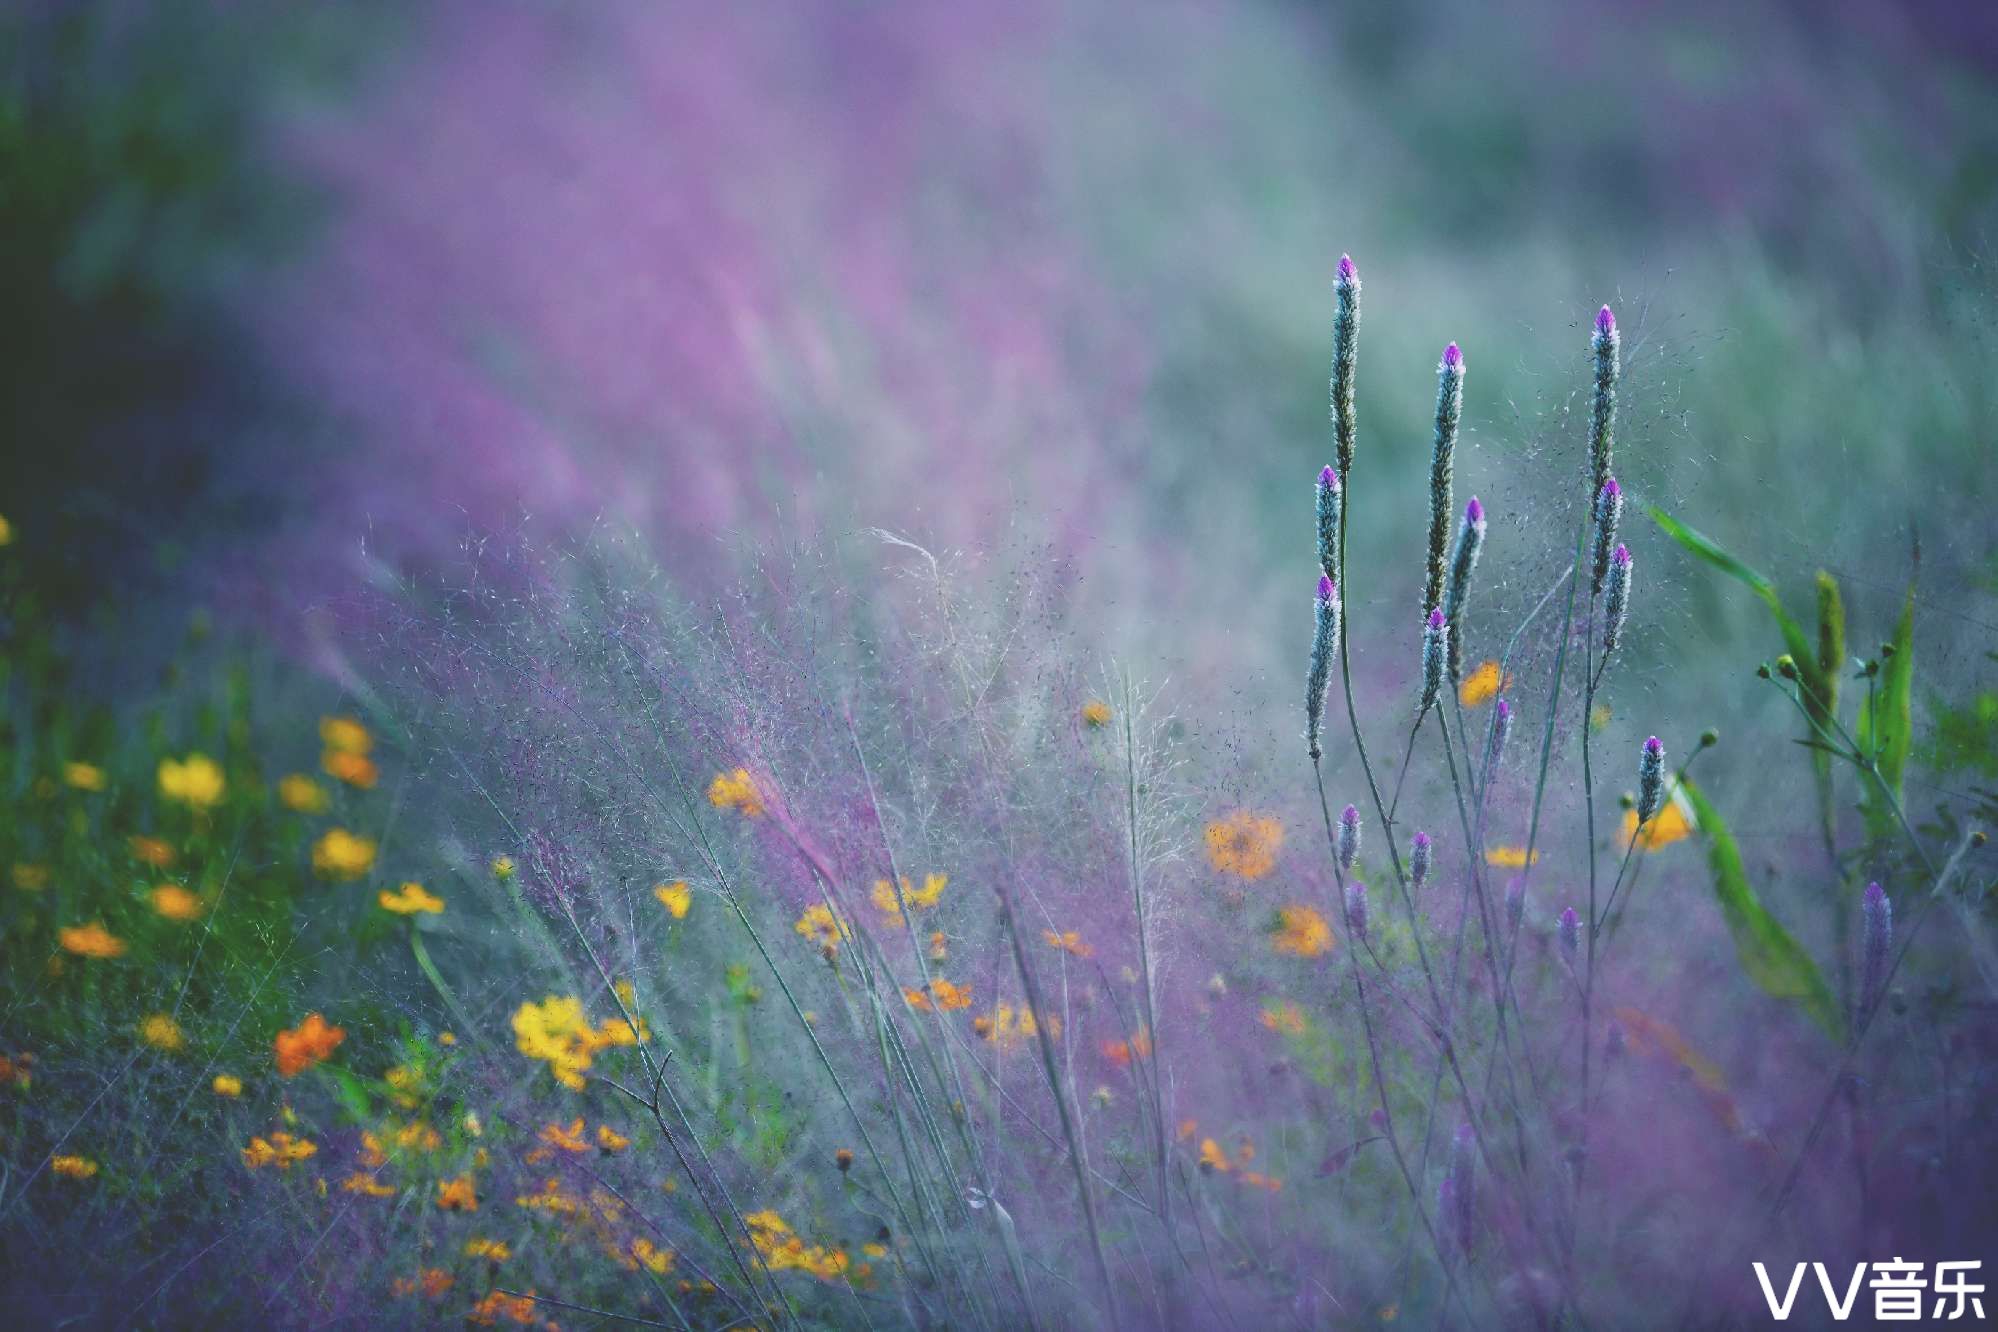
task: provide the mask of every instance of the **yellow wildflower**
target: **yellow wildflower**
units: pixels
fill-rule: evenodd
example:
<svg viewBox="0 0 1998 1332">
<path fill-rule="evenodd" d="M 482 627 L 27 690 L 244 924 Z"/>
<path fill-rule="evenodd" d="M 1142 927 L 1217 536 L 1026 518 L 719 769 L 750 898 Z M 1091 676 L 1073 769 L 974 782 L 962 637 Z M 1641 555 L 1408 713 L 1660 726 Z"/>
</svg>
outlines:
<svg viewBox="0 0 1998 1332">
<path fill-rule="evenodd" d="M 686 881 L 676 881 L 669 884 L 661 884 L 654 887 L 653 891 L 655 896 L 667 910 L 674 919 L 684 919 L 690 910 L 691 902 L 691 894 Z"/>
<path fill-rule="evenodd" d="M 1107 703 L 1099 699 L 1091 699 L 1083 705 L 1080 711 L 1081 720 L 1092 729 L 1101 729 L 1109 724 L 1113 716 L 1112 710 Z"/>
<path fill-rule="evenodd" d="M 335 749 L 326 751 L 322 758 L 322 768 L 330 776 L 360 789 L 371 789 L 378 783 L 379 769 L 373 760 L 365 755 Z"/>
<path fill-rule="evenodd" d="M 1293 1001 L 1283 1000 L 1266 1006 L 1259 1015 L 1260 1022 L 1268 1029 L 1286 1035 L 1303 1035 L 1306 1029 L 1305 1017 L 1301 1008 Z"/>
<path fill-rule="evenodd" d="M 509 855 L 500 855 L 492 860 L 490 866 L 491 871 L 496 878 L 503 880 L 510 879 L 515 872 L 515 863 Z"/>
<path fill-rule="evenodd" d="M 160 916 L 168 920 L 185 923 L 198 919 L 205 912 L 205 906 L 198 896 L 184 887 L 173 884 L 162 884 L 151 891 L 150 900 L 153 910 Z"/>
<path fill-rule="evenodd" d="M 374 863 L 377 847 L 373 839 L 357 835 L 342 827 L 333 827 L 315 842 L 312 849 L 312 864 L 316 873 L 330 879 L 349 880 L 367 873 Z"/>
<path fill-rule="evenodd" d="M 1329 927 L 1318 911 L 1307 905 L 1293 904 L 1279 908 L 1277 929 L 1273 932 L 1272 949 L 1281 954 L 1305 958 L 1319 956 L 1329 951 L 1335 942 Z"/>
<path fill-rule="evenodd" d="M 277 790 L 280 801 L 285 807 L 300 813 L 313 814 L 324 812 L 329 806 L 329 797 L 325 788 L 312 778 L 302 773 L 292 773 L 279 780 Z"/>
<path fill-rule="evenodd" d="M 1227 1173 L 1231 1168 L 1231 1164 L 1225 1152 L 1214 1138 L 1209 1137 L 1202 1140 L 1199 1151 L 1198 1166 L 1205 1173 Z"/>
<path fill-rule="evenodd" d="M 13 529 L 10 522 L 4 516 L 0 516 L 0 547 L 5 547 L 13 543 L 14 537 Z"/>
<path fill-rule="evenodd" d="M 467 1242 L 463 1251 L 467 1257 L 482 1258 L 495 1264 L 507 1261 L 511 1256 L 511 1249 L 504 1241 L 487 1238 L 475 1237 Z"/>
<path fill-rule="evenodd" d="M 817 943 L 825 950 L 835 951 L 840 941 L 847 936 L 846 926 L 830 908 L 822 903 L 815 903 L 807 908 L 794 924 L 794 931 L 802 937 Z"/>
<path fill-rule="evenodd" d="M 536 1304 L 531 1290 L 527 1295 L 513 1295 L 496 1289 L 490 1291 L 476 1306 L 465 1315 L 468 1322 L 483 1326 L 493 1326 L 502 1315 L 515 1323 L 526 1325 L 537 1321 Z"/>
<path fill-rule="evenodd" d="M 174 862 L 176 855 L 174 848 L 169 844 L 159 839 L 145 836 L 133 836 L 128 839 L 128 846 L 135 859 L 157 868 L 166 868 Z"/>
<path fill-rule="evenodd" d="M 710 784 L 707 794 L 711 803 L 719 808 L 733 808 L 746 817 L 758 817 L 766 811 L 755 781 L 746 768 L 738 767 L 731 772 L 717 775 Z"/>
<path fill-rule="evenodd" d="M 443 1147 L 443 1139 L 436 1129 L 425 1120 L 415 1120 L 396 1129 L 395 1140 L 398 1149 L 405 1152 L 435 1152 Z"/>
<path fill-rule="evenodd" d="M 1635 809 L 1625 811 L 1617 844 L 1628 849 L 1635 840 L 1636 849 L 1649 853 L 1689 837 L 1694 830 L 1693 818 L 1674 795 L 1639 832 Z"/>
<path fill-rule="evenodd" d="M 601 1123 L 597 1130 L 596 1137 L 599 1148 L 606 1153 L 612 1153 L 622 1150 L 630 1145 L 632 1139 Z"/>
<path fill-rule="evenodd" d="M 585 1085 L 584 1072 L 590 1068 L 595 1051 L 614 1046 L 628 1046 L 650 1039 L 649 1028 L 641 1021 L 636 1030 L 622 1017 L 609 1018 L 593 1029 L 589 1023 L 578 998 L 549 996 L 540 1003 L 524 1003 L 514 1016 L 513 1026 L 519 1051 L 529 1057 L 547 1062 L 557 1081 L 572 1090 L 582 1090 Z"/>
<path fill-rule="evenodd" d="M 39 892 L 45 890 L 51 880 L 50 872 L 46 866 L 38 863 L 18 862 L 12 866 L 11 873 L 12 881 L 16 887 L 24 891 Z"/>
<path fill-rule="evenodd" d="M 1078 932 L 1072 931 L 1058 932 L 1051 930 L 1043 930 L 1043 938 L 1050 947 L 1067 952 L 1077 957 L 1086 959 L 1093 956 L 1093 947 L 1081 940 Z"/>
<path fill-rule="evenodd" d="M 104 790 L 107 780 L 104 769 L 86 762 L 71 761 L 63 764 L 63 774 L 65 782 L 75 789 L 94 792 Z"/>
<path fill-rule="evenodd" d="M 370 1174 L 363 1172 L 355 1172 L 347 1177 L 341 1184 L 342 1191 L 373 1197 L 389 1197 L 394 1195 L 396 1191 L 394 1187 L 380 1181 Z"/>
<path fill-rule="evenodd" d="M 139 1034 L 146 1044 L 161 1051 L 171 1053 L 184 1049 L 185 1037 L 181 1028 L 172 1016 L 164 1013 L 156 1013 L 146 1017 L 139 1026 Z"/>
<path fill-rule="evenodd" d="M 418 913 L 440 914 L 445 908 L 444 900 L 427 892 L 419 883 L 406 882 L 394 893 L 384 890 L 378 893 L 378 902 L 381 907 L 393 913 L 406 916 Z"/>
<path fill-rule="evenodd" d="M 473 1179 L 470 1173 L 465 1173 L 454 1179 L 439 1182 L 436 1202 L 439 1209 L 473 1212 L 479 1209 Z"/>
<path fill-rule="evenodd" d="M 630 1257 L 639 1265 L 655 1274 L 662 1275 L 672 1270 L 677 1257 L 672 1250 L 660 1248 L 647 1238 L 641 1236 L 633 1238 L 629 1247 Z"/>
<path fill-rule="evenodd" d="M 1029 1006 L 1023 1005 L 1016 1009 L 1002 1002 L 989 1014 L 973 1018 L 973 1031 L 981 1038 L 1005 1047 L 1035 1038 L 1043 1024 L 1037 1022 L 1035 1013 Z M 1045 1015 L 1044 1024 L 1050 1036 L 1059 1038 L 1061 1031 L 1060 1019 L 1053 1015 Z"/>
<path fill-rule="evenodd" d="M 1462 706 L 1469 708 L 1478 706 L 1489 701 L 1497 695 L 1503 687 L 1511 687 L 1511 676 L 1506 676 L 1502 686 L 1499 663 L 1494 660 L 1486 660 L 1474 668 L 1461 682 L 1459 688 L 1459 700 Z"/>
<path fill-rule="evenodd" d="M 243 1089 L 243 1084 L 240 1078 L 229 1074 L 219 1074 L 213 1080 L 211 1085 L 214 1095 L 229 1098 L 239 1098 Z"/>
<path fill-rule="evenodd" d="M 158 786 L 163 797 L 184 804 L 197 811 L 205 810 L 220 802 L 225 792 L 225 779 L 220 765 L 206 755 L 196 752 L 178 760 L 167 758 L 161 760 L 158 769 Z"/>
<path fill-rule="evenodd" d="M 1487 863 L 1495 867 L 1509 869 L 1521 869 L 1529 866 L 1529 859 L 1526 848 L 1518 846 L 1500 846 L 1489 849 L 1486 856 Z M 1537 863 L 1541 854 L 1536 848 L 1531 857 L 1531 863 Z"/>
<path fill-rule="evenodd" d="M 551 1123 L 543 1127 L 538 1134 L 538 1139 L 542 1142 L 565 1151 L 578 1154 L 587 1153 L 591 1148 L 584 1136 L 584 1120 L 579 1116 L 567 1126 Z"/>
<path fill-rule="evenodd" d="M 241 1154 L 247 1167 L 254 1169 L 275 1165 L 279 1170 L 288 1171 L 293 1163 L 314 1156 L 318 1150 L 316 1144 L 285 1132 L 276 1132 L 267 1137 L 255 1136 Z"/>
<path fill-rule="evenodd" d="M 59 1155 L 52 1158 L 49 1163 L 49 1169 L 56 1175 L 77 1180 L 89 1179 L 98 1173 L 99 1167 L 95 1161 L 81 1155 Z"/>
<path fill-rule="evenodd" d="M 331 751 L 365 756 L 372 750 L 373 739 L 367 729 L 357 720 L 348 716 L 322 716 L 319 722 L 319 733 L 322 743 Z"/>
<path fill-rule="evenodd" d="M 905 875 L 900 878 L 901 902 L 897 898 L 896 886 L 887 879 L 879 879 L 874 882 L 871 894 L 871 902 L 883 915 L 883 926 L 897 929 L 906 923 L 901 910 L 902 901 L 912 910 L 929 910 L 937 905 L 948 882 L 947 875 L 927 874 L 920 889 Z"/>
<path fill-rule="evenodd" d="M 1218 871 L 1248 880 L 1260 879 L 1272 871 L 1285 835 L 1282 824 L 1273 817 L 1242 811 L 1208 824 L 1204 833 L 1209 862 Z"/>
<path fill-rule="evenodd" d="M 126 943 L 110 934 L 101 923 L 92 922 L 81 926 L 63 927 L 58 932 L 59 942 L 64 949 L 79 956 L 102 959 L 117 958 L 127 951 Z"/>
<path fill-rule="evenodd" d="M 927 989 L 919 988 L 905 990 L 905 1000 L 911 1007 L 921 1011 L 953 1011 L 968 1007 L 972 1001 L 972 991 L 970 986 L 959 987 L 941 976 L 931 981 Z"/>
</svg>

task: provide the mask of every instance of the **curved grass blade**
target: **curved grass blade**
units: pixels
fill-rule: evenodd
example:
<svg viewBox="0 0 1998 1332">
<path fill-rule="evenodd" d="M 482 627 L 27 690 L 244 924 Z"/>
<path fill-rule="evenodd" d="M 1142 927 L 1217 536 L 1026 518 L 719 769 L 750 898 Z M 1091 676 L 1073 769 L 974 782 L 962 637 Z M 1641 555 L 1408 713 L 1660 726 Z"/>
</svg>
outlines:
<svg viewBox="0 0 1998 1332">
<path fill-rule="evenodd" d="M 1844 1025 L 1839 1006 L 1814 961 L 1760 902 L 1748 880 L 1735 839 L 1713 804 L 1691 780 L 1681 777 L 1680 788 L 1693 808 L 1700 833 L 1707 845 L 1715 892 L 1744 971 L 1755 984 L 1773 997 L 1798 1002 L 1834 1042 L 1842 1042 Z"/>
</svg>

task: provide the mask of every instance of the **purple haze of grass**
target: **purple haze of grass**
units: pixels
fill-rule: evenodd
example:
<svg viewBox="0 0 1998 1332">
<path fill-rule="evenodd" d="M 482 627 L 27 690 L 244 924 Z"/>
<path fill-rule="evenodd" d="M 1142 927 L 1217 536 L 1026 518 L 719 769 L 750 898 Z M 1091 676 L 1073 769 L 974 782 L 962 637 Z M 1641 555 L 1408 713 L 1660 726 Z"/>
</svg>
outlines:
<svg viewBox="0 0 1998 1332">
<path fill-rule="evenodd" d="M 1572 906 L 1564 909 L 1558 921 L 1558 943 L 1563 958 L 1571 968 L 1577 964 L 1580 941 L 1580 924 L 1578 914 Z"/>
</svg>

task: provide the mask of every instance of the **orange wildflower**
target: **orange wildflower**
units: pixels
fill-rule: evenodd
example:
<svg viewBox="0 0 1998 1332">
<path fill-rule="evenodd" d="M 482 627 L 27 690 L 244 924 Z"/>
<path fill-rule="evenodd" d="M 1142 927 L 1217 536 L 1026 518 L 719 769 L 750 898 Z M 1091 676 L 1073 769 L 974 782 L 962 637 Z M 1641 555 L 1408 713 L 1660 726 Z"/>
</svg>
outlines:
<svg viewBox="0 0 1998 1332">
<path fill-rule="evenodd" d="M 733 809 L 747 817 L 756 817 L 765 813 L 765 807 L 755 782 L 746 768 L 738 767 L 731 772 L 717 775 L 710 784 L 707 795 L 711 803 L 718 808 Z"/>
<path fill-rule="evenodd" d="M 930 981 L 927 992 L 921 988 L 905 990 L 905 999 L 908 1004 L 919 1011 L 954 1011 L 968 1007 L 972 1001 L 972 991 L 970 986 L 959 987 L 941 976 Z"/>
<path fill-rule="evenodd" d="M 1082 940 L 1076 931 L 1057 932 L 1052 930 L 1043 930 L 1044 941 L 1051 947 L 1085 959 L 1093 956 L 1093 948 Z"/>
<path fill-rule="evenodd" d="M 1329 927 L 1319 912 L 1307 905 L 1293 904 L 1279 908 L 1277 927 L 1272 936 L 1272 949 L 1281 954 L 1305 958 L 1319 956 L 1329 951 L 1335 942 Z"/>
<path fill-rule="evenodd" d="M 1278 852 L 1284 839 L 1283 825 L 1273 817 L 1242 811 L 1208 824 L 1205 831 L 1205 840 L 1209 861 L 1217 871 L 1247 880 L 1261 879 L 1274 869 Z"/>
<path fill-rule="evenodd" d="M 64 949 L 79 956 L 101 959 L 117 958 L 127 951 L 127 943 L 110 934 L 99 921 L 80 926 L 64 927 L 58 931 L 59 942 Z"/>
<path fill-rule="evenodd" d="M 327 1023 L 321 1015 L 314 1011 L 297 1028 L 280 1031 L 274 1040 L 275 1062 L 281 1077 L 290 1078 L 331 1056 L 333 1051 L 344 1039 L 344 1029 Z"/>
<path fill-rule="evenodd" d="M 452 1180 L 440 1181 L 437 1187 L 437 1205 L 440 1209 L 472 1212 L 477 1211 L 478 1205 L 473 1178 L 470 1173 L 465 1173 Z"/>
</svg>

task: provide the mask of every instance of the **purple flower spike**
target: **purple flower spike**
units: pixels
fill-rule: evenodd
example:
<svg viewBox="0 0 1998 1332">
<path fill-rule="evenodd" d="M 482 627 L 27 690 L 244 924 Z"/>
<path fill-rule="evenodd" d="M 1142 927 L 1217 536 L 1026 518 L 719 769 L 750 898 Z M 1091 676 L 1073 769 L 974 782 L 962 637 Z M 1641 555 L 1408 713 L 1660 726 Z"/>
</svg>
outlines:
<svg viewBox="0 0 1998 1332">
<path fill-rule="evenodd" d="M 1443 355 L 1443 365 L 1450 369 L 1460 369 L 1464 363 L 1463 355 L 1457 343 L 1452 342 L 1447 345 Z"/>
<path fill-rule="evenodd" d="M 1469 501 L 1465 510 L 1465 521 L 1475 526 L 1485 521 L 1484 509 L 1479 499 L 1474 496 Z"/>
<path fill-rule="evenodd" d="M 1627 566 L 1631 564 L 1632 557 L 1626 545 L 1619 544 L 1612 557 L 1613 564 Z"/>
<path fill-rule="evenodd" d="M 1318 478 L 1318 486 L 1322 489 L 1336 493 L 1340 486 L 1338 475 L 1329 463 L 1322 468 Z"/>
<path fill-rule="evenodd" d="M 1657 736 L 1650 736 L 1643 746 L 1647 754 L 1655 757 L 1662 756 L 1662 743 Z M 1627 559 L 1627 552 L 1620 549 Z"/>
<path fill-rule="evenodd" d="M 1322 573 L 1318 581 L 1316 597 L 1317 601 L 1322 604 L 1331 602 L 1336 597 L 1336 587 L 1332 579 Z"/>
<path fill-rule="evenodd" d="M 1356 268 L 1349 255 L 1342 254 L 1337 267 L 1338 280 L 1342 283 L 1350 284 L 1356 280 Z"/>
<path fill-rule="evenodd" d="M 1428 878 L 1432 863 L 1432 841 L 1428 834 L 1418 831 L 1412 839 L 1408 870 L 1412 889 L 1420 890 Z"/>
<path fill-rule="evenodd" d="M 1600 309 L 1595 322 L 1596 331 L 1600 336 L 1607 337 L 1613 334 L 1616 330 L 1616 323 L 1614 315 L 1610 307 L 1604 304 Z"/>
<path fill-rule="evenodd" d="M 1602 488 L 1601 497 L 1606 502 L 1612 502 L 1621 496 L 1620 486 L 1614 477 L 1610 477 L 1605 482 Z"/>
<path fill-rule="evenodd" d="M 1339 867 L 1342 872 L 1350 871 L 1356 859 L 1361 839 L 1360 816 L 1356 807 L 1350 804 L 1342 812 L 1336 843 L 1336 853 Z"/>
<path fill-rule="evenodd" d="M 1440 631 L 1444 627 L 1445 619 L 1443 610 L 1439 607 L 1431 611 L 1428 621 L 1428 627 L 1432 630 Z"/>
<path fill-rule="evenodd" d="M 1504 698 L 1499 698 L 1496 703 L 1497 718 L 1500 725 L 1504 725 L 1510 721 L 1511 715 L 1511 709 L 1508 701 Z"/>
</svg>

